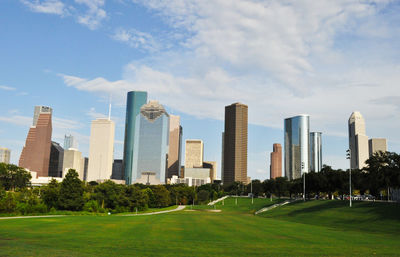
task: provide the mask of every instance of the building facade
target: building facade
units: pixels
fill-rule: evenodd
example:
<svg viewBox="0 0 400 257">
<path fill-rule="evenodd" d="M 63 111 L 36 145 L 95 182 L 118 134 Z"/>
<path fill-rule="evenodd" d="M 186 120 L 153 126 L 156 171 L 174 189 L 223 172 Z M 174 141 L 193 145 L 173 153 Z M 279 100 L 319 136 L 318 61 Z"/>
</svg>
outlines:
<svg viewBox="0 0 400 257">
<path fill-rule="evenodd" d="M 139 117 L 141 107 L 147 103 L 147 92 L 135 91 L 130 91 L 127 95 L 127 104 L 126 111 L 125 130 L 124 147 L 123 164 L 123 170 L 124 176 L 126 180 L 126 184 L 130 184 L 131 180 L 133 176 L 132 171 L 133 173 L 133 152 L 135 141 L 136 122 L 138 115 Z"/>
<path fill-rule="evenodd" d="M 169 144 L 168 163 L 168 167 L 167 178 L 172 178 L 173 175 L 179 176 L 179 171 L 181 163 L 181 155 L 182 133 L 182 128 L 180 125 L 180 117 L 175 115 L 170 115 L 169 138 Z"/>
<path fill-rule="evenodd" d="M 369 157 L 369 151 L 368 138 L 366 135 L 365 122 L 363 117 L 360 112 L 356 111 L 351 114 L 351 115 L 348 121 L 349 135 L 349 147 L 351 154 L 351 169 L 360 169 L 366 166 L 365 162 Z"/>
<path fill-rule="evenodd" d="M 10 162 L 11 153 L 10 149 L 6 148 L 1 148 L 0 146 L 0 163 L 4 163 L 9 164 Z"/>
<path fill-rule="evenodd" d="M 203 162 L 203 168 L 207 168 L 210 169 L 210 175 L 209 175 L 211 182 L 212 182 L 217 179 L 217 162 L 213 161 L 207 161 Z"/>
<path fill-rule="evenodd" d="M 91 130 L 89 152 L 89 162 L 87 178 L 88 181 L 101 181 L 105 180 L 110 179 L 112 174 L 113 156 L 114 146 L 115 124 L 112 120 L 108 119 L 97 119 L 91 122 Z"/>
<path fill-rule="evenodd" d="M 123 160 L 115 159 L 113 163 L 112 174 L 111 179 L 118 180 L 124 180 L 123 173 L 123 168 L 122 170 L 123 164 Z"/>
<path fill-rule="evenodd" d="M 155 101 L 150 101 L 149 103 L 142 106 L 140 110 L 140 114 L 136 117 L 135 126 L 133 157 L 133 165 L 132 174 L 126 177 L 127 184 L 139 183 L 148 184 L 162 184 L 166 183 L 167 162 L 169 139 L 169 116 L 162 105 Z"/>
<path fill-rule="evenodd" d="M 310 135 L 309 124 L 310 124 L 309 115 L 305 114 L 285 119 L 284 122 L 284 162 L 285 176 L 290 180 L 296 179 L 301 177 L 303 173 L 309 173 L 309 149 L 310 151 L 309 142 L 309 133 Z"/>
<path fill-rule="evenodd" d="M 384 138 L 371 138 L 373 139 L 369 139 L 369 156 L 370 158 L 373 154 L 381 151 L 382 152 L 386 152 L 388 151 L 387 144 L 387 140 Z"/>
<path fill-rule="evenodd" d="M 282 177 L 282 148 L 281 144 L 276 143 L 274 144 L 273 145 L 273 152 L 271 152 L 270 157 L 270 179 L 274 179 L 278 177 Z"/>
<path fill-rule="evenodd" d="M 49 168 L 48 176 L 51 177 L 62 177 L 63 165 L 64 149 L 57 143 L 53 141 L 52 141 L 50 153 L 50 157 Z"/>
<path fill-rule="evenodd" d="M 310 171 L 314 172 L 318 172 L 321 171 L 322 167 L 322 132 L 311 132 L 310 135 Z"/>
<path fill-rule="evenodd" d="M 185 143 L 185 169 L 188 168 L 202 168 L 203 166 L 204 152 L 204 145 L 202 140 L 194 139 L 187 139 Z"/>
<path fill-rule="evenodd" d="M 33 124 L 29 130 L 24 147 L 23 147 L 19 161 L 19 166 L 31 171 L 35 171 L 39 177 L 47 177 L 49 171 L 50 153 L 51 147 L 52 125 L 52 110 L 50 107 L 42 106 L 36 106 L 34 113 Z"/>
<path fill-rule="evenodd" d="M 240 103 L 235 103 L 225 107 L 224 143 L 223 149 L 224 153 L 223 158 L 223 165 L 222 178 L 224 184 L 230 184 L 236 181 L 238 182 L 247 183 L 247 154 L 248 132 L 248 106 Z"/>
<path fill-rule="evenodd" d="M 69 169 L 73 169 L 78 173 L 79 177 L 79 179 L 84 180 L 85 159 L 82 157 L 82 153 L 76 149 L 72 148 L 67 149 L 69 150 L 64 150 L 63 164 L 62 173 L 62 178 L 65 178 L 66 174 L 68 173 Z"/>
</svg>

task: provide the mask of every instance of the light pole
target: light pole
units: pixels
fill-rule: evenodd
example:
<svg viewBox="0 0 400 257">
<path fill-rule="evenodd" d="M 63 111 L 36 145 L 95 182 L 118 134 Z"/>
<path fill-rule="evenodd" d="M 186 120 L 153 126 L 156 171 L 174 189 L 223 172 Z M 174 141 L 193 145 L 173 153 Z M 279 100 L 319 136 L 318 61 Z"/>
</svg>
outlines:
<svg viewBox="0 0 400 257">
<path fill-rule="evenodd" d="M 305 193 L 306 195 L 305 186 L 305 182 L 306 184 L 305 178 L 306 174 L 307 173 L 303 172 L 303 200 L 305 203 Z M 304 162 L 301 163 L 301 167 L 302 169 L 301 168 L 302 172 L 304 168 Z"/>
<path fill-rule="evenodd" d="M 252 179 L 251 181 L 251 191 L 252 201 L 252 205 L 253 203 L 253 197 L 252 184 Z"/>
<path fill-rule="evenodd" d="M 350 160 L 349 173 L 349 200 L 350 198 L 349 206 L 352 207 L 352 195 L 351 178 L 351 150 L 349 149 L 345 152 L 347 152 L 346 156 L 348 156 L 345 158 Z"/>
</svg>

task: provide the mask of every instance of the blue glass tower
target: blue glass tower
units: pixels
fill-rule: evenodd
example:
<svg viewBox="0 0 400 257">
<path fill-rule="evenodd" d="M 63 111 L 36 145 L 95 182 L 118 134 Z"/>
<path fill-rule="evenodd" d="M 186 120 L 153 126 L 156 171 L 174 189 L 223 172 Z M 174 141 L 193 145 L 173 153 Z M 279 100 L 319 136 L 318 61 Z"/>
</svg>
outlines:
<svg viewBox="0 0 400 257">
<path fill-rule="evenodd" d="M 155 184 L 163 184 L 166 182 L 167 160 L 169 141 L 169 116 L 161 104 L 155 101 L 151 101 L 142 107 L 140 113 L 136 118 L 135 139 L 133 154 L 133 170 L 130 183 Z"/>
<path fill-rule="evenodd" d="M 135 91 L 130 91 L 127 95 L 126 119 L 125 128 L 124 150 L 123 163 L 123 167 L 126 184 L 131 184 L 132 178 L 133 156 L 134 140 L 134 136 L 136 124 L 136 119 L 140 112 L 140 108 L 147 103 L 147 92 Z"/>
</svg>

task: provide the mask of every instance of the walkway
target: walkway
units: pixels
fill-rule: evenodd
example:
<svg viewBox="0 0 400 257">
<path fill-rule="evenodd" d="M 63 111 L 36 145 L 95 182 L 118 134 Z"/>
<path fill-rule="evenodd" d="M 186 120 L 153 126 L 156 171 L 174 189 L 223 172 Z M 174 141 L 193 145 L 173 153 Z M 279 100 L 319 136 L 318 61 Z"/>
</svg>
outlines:
<svg viewBox="0 0 400 257">
<path fill-rule="evenodd" d="M 121 216 L 139 216 L 152 215 L 161 214 L 178 211 L 185 209 L 186 206 L 184 205 L 180 205 L 175 209 L 162 211 L 147 213 L 136 214 L 132 214 L 118 215 Z M 71 215 L 44 215 L 42 216 L 22 216 L 4 217 L 0 217 L 0 220 L 15 219 L 35 218 L 49 218 L 60 217 L 73 216 Z M 77 216 L 76 214 L 75 216 Z"/>
<path fill-rule="evenodd" d="M 277 207 L 279 207 L 290 203 L 295 201 L 297 200 L 292 201 L 294 200 L 288 200 L 284 202 L 279 204 L 275 204 L 271 206 L 267 207 L 261 209 L 256 212 L 255 211 L 255 215 L 259 214 L 260 213 L 268 211 Z"/>
</svg>

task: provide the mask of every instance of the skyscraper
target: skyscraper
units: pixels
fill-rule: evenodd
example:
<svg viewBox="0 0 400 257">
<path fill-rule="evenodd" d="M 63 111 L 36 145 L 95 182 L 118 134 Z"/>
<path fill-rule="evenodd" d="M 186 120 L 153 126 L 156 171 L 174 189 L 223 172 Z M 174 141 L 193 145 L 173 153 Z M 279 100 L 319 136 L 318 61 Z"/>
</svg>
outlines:
<svg viewBox="0 0 400 257">
<path fill-rule="evenodd" d="M 210 175 L 209 175 L 211 183 L 215 180 L 217 179 L 217 162 L 213 161 L 206 161 L 204 162 L 203 163 L 203 168 L 210 169 Z"/>
<path fill-rule="evenodd" d="M 33 125 L 30 129 L 27 136 L 25 145 L 22 150 L 19 162 L 19 166 L 36 172 L 38 176 L 43 177 L 47 177 L 49 171 L 50 153 L 51 147 L 52 125 L 52 110 L 50 107 L 42 106 L 35 106 L 35 109 L 33 121 Z"/>
<path fill-rule="evenodd" d="M 276 143 L 274 144 L 273 145 L 273 152 L 271 152 L 270 157 L 270 178 L 273 179 L 277 178 L 278 177 L 282 177 L 282 148 L 281 144 Z"/>
<path fill-rule="evenodd" d="M 180 116 L 170 115 L 169 138 L 169 142 L 168 165 L 168 171 L 167 178 L 172 178 L 173 175 L 179 176 L 180 163 L 181 159 L 180 160 L 181 154 L 180 155 L 181 150 L 182 132 L 182 128 L 180 125 Z"/>
<path fill-rule="evenodd" d="M 354 111 L 351 115 L 348 122 L 349 134 L 349 148 L 351 152 L 351 169 L 360 169 L 365 167 L 365 161 L 368 159 L 369 155 L 368 137 L 366 135 L 365 122 L 360 112 Z"/>
<path fill-rule="evenodd" d="M 387 144 L 387 140 L 384 138 L 371 138 L 373 139 L 369 139 L 369 154 L 370 158 L 374 153 L 376 153 L 380 151 L 384 152 L 388 151 Z"/>
<path fill-rule="evenodd" d="M 133 157 L 133 166 L 132 173 L 127 175 L 127 184 L 139 183 L 148 184 L 164 184 L 166 181 L 167 161 L 169 138 L 169 116 L 162 105 L 155 101 L 150 101 L 149 103 L 142 106 L 140 110 L 140 114 L 136 117 L 135 126 Z"/>
<path fill-rule="evenodd" d="M 124 152 L 123 159 L 123 169 L 124 177 L 128 185 L 132 178 L 133 158 L 133 152 L 135 140 L 136 122 L 138 116 L 139 116 L 141 107 L 146 104 L 147 100 L 147 92 L 134 91 L 130 91 L 127 95 L 126 119 L 125 124 Z"/>
<path fill-rule="evenodd" d="M 310 171 L 317 172 L 321 171 L 322 167 L 322 133 L 320 132 L 310 132 Z"/>
<path fill-rule="evenodd" d="M 7 148 L 1 148 L 0 146 L 0 163 L 4 163 L 8 164 L 10 163 L 10 159 L 11 151 Z"/>
<path fill-rule="evenodd" d="M 70 148 L 73 148 L 78 149 L 78 146 L 76 141 L 74 137 L 75 136 L 69 135 L 65 135 L 64 140 L 64 149 L 67 150 Z"/>
<path fill-rule="evenodd" d="M 63 165 L 64 149 L 57 143 L 53 141 L 52 141 L 50 153 L 50 157 L 49 168 L 48 176 L 51 177 L 62 177 Z"/>
<path fill-rule="evenodd" d="M 112 174 L 113 156 L 114 146 L 115 124 L 112 120 L 108 119 L 97 119 L 92 121 L 91 130 L 90 140 L 89 155 L 89 164 L 88 168 L 87 181 L 93 181 L 110 179 Z"/>
<path fill-rule="evenodd" d="M 284 162 L 285 176 L 290 180 L 296 179 L 301 177 L 303 173 L 308 173 L 309 171 L 309 128 L 309 115 L 304 114 L 301 115 L 285 119 L 284 124 Z"/>
<path fill-rule="evenodd" d="M 84 174 L 85 164 L 85 160 L 82 156 L 82 153 L 76 149 L 72 148 L 70 148 L 64 150 L 63 164 L 62 173 L 62 177 L 64 178 L 69 170 L 69 169 L 73 169 L 78 173 L 79 177 L 79 179 L 83 180 L 85 179 Z"/>
<path fill-rule="evenodd" d="M 224 184 L 229 184 L 238 181 L 238 182 L 247 183 L 247 153 L 248 131 L 248 106 L 240 103 L 235 103 L 225 107 L 224 145 L 223 167 L 222 176 Z"/>
<path fill-rule="evenodd" d="M 185 169 L 190 168 L 203 168 L 204 150 L 203 140 L 194 139 L 187 139 L 185 145 Z"/>
</svg>

